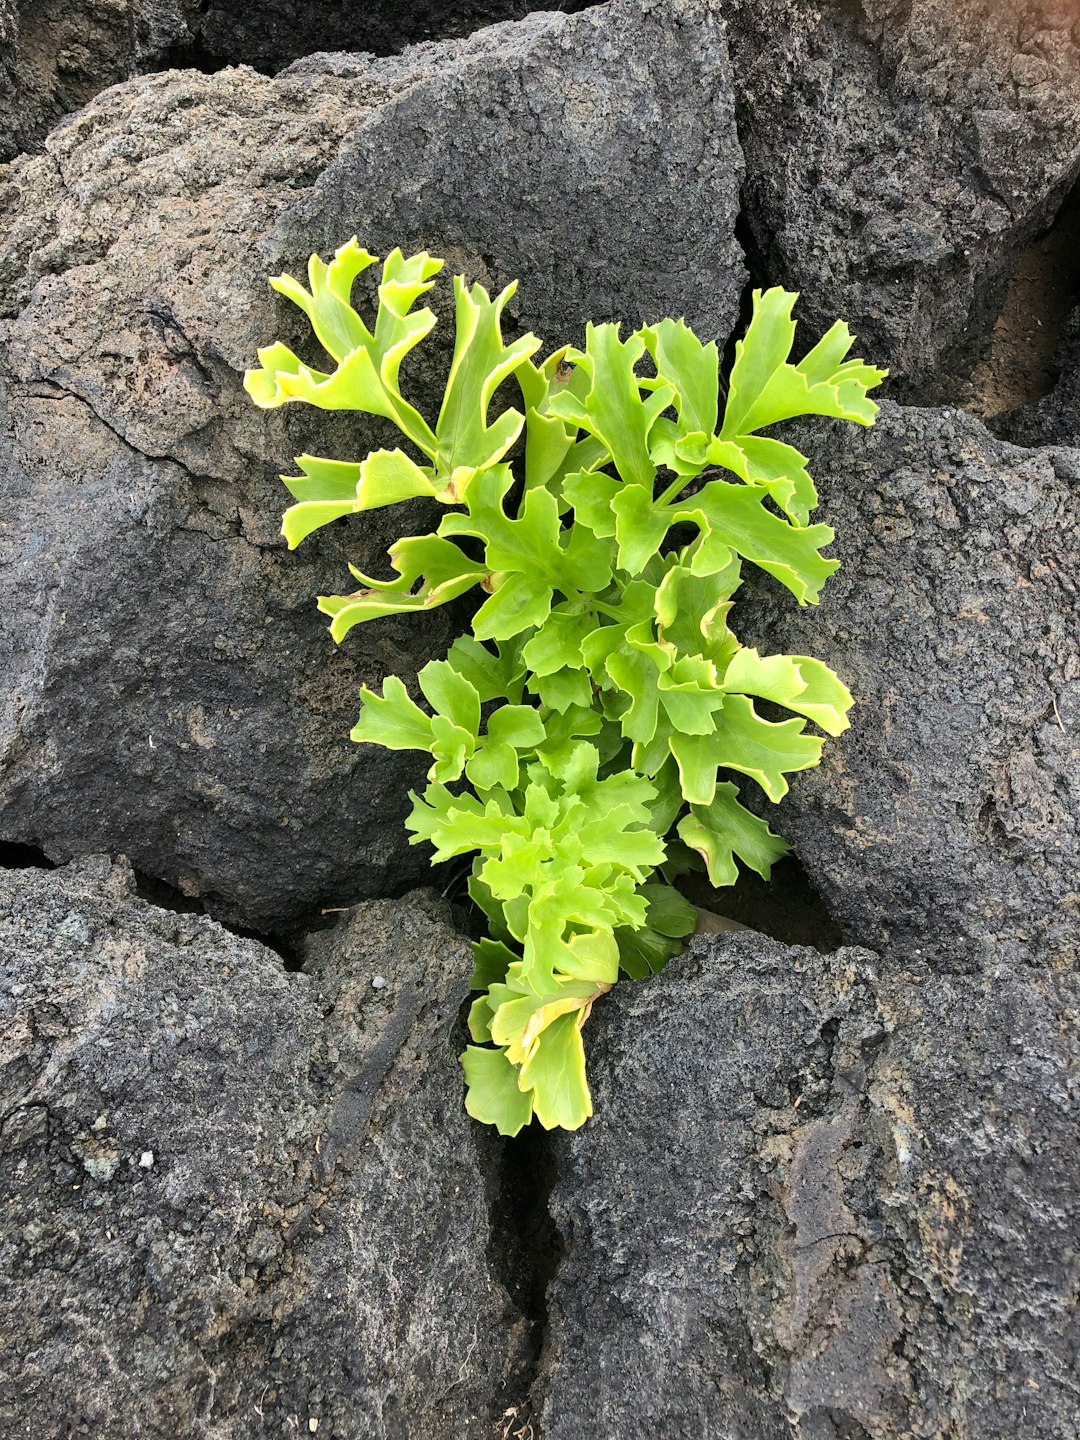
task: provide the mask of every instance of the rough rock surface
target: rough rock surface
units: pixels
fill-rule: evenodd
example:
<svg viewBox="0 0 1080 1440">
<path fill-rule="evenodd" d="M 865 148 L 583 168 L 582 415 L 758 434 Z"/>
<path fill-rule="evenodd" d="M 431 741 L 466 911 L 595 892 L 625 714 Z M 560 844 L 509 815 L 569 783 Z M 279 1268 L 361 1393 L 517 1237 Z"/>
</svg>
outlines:
<svg viewBox="0 0 1080 1440">
<path fill-rule="evenodd" d="M 281 217 L 274 239 L 284 257 L 293 262 L 314 244 L 328 251 L 360 223 L 375 246 L 429 243 L 434 236 L 454 266 L 460 261 L 494 287 L 522 280 L 507 313 L 553 347 L 566 341 L 582 343 L 586 321 L 621 321 L 631 325 L 679 314 L 703 336 L 726 338 L 736 321 L 747 272 L 734 233 L 743 174 L 726 40 L 718 0 L 619 0 L 570 18 L 537 13 L 518 25 L 497 25 L 452 48 L 431 51 L 429 84 L 414 88 L 354 133 L 308 195 Z M 305 61 L 288 73 L 303 74 Z"/>
<path fill-rule="evenodd" d="M 133 897 L 127 867 L 92 860 L 58 871 L 0 872 L 0 1191 L 0 1431 L 14 1440 L 115 1436 L 235 1440 L 309 1432 L 309 1420 L 331 1437 L 489 1437 L 506 1385 L 515 1384 L 525 1330 L 488 1258 L 490 1138 L 463 1112 L 456 1025 L 468 973 L 468 952 L 429 893 L 362 906 L 308 943 L 306 973 L 287 974 L 276 955 L 202 917 L 164 912 Z"/>
<path fill-rule="evenodd" d="M 304 448 L 347 458 L 385 441 L 385 432 L 298 407 L 267 417 L 242 394 L 240 373 L 275 335 L 311 344 L 264 276 L 302 268 L 311 249 L 329 250 L 357 231 L 369 245 L 421 245 L 489 284 L 522 277 L 514 320 L 556 343 L 578 337 L 586 319 L 684 311 L 706 330 L 723 335 L 735 316 L 744 272 L 733 232 L 741 170 L 721 23 L 712 0 L 633 0 L 573 17 L 549 14 L 383 60 L 333 55 L 304 61 L 273 80 L 248 71 L 168 74 L 132 81 L 103 95 L 53 133 L 46 154 L 11 164 L 0 200 L 0 470 L 5 597 L 0 664 L 8 680 L 0 724 L 0 838 L 40 846 L 55 860 L 97 851 L 125 852 L 139 869 L 204 899 L 216 914 L 259 929 L 292 925 L 313 909 L 408 885 L 426 871 L 426 859 L 405 847 L 406 790 L 423 776 L 417 757 L 348 743 L 359 685 L 410 672 L 444 650 L 455 625 L 448 614 L 364 628 L 335 653 L 312 597 L 341 590 L 347 558 L 379 574 L 389 542 L 426 521 L 422 512 L 394 509 L 323 533 L 289 556 L 277 532 L 285 495 L 275 477 Z M 438 359 L 414 373 L 417 397 L 431 403 Z M 551 218 L 565 212 L 565 248 Z"/>
<path fill-rule="evenodd" d="M 1047 225 L 1080 168 L 1080 55 L 1073 8 L 1053 0 L 933 0 L 727 0 L 747 174 L 746 203 L 766 279 L 800 291 L 816 326 L 830 323 L 839 313 L 850 321 L 874 362 L 890 365 L 899 384 L 893 393 L 937 401 L 947 377 L 967 374 L 987 337 L 1023 244 Z"/>
<path fill-rule="evenodd" d="M 997 440 L 975 418 L 952 410 L 906 409 L 885 403 L 874 430 L 816 421 L 792 436 L 808 456 L 822 496 L 818 517 L 835 527 L 840 570 L 826 584 L 820 605 L 799 610 L 777 586 L 756 585 L 735 613 L 742 637 L 772 651 L 820 656 L 844 678 L 856 697 L 850 732 L 826 746 L 821 767 L 796 778 L 775 817 L 848 939 L 932 957 L 935 966 L 962 966 L 981 956 L 1075 964 L 1080 923 L 1080 619 L 1074 550 L 1080 500 L 1080 452 L 1068 449 L 1023 450 Z"/>
<path fill-rule="evenodd" d="M 558 1139 L 560 1174 L 551 1202 L 567 1251 L 550 1293 L 548 1346 L 537 1389 L 545 1440 L 581 1440 L 601 1434 L 632 1440 L 681 1435 L 715 1440 L 896 1440 L 915 1435 L 971 1435 L 983 1440 L 1061 1440 L 1074 1433 L 1077 1410 L 1077 1107 L 1077 977 L 997 966 L 963 977 L 883 964 L 863 950 L 827 956 L 744 934 L 696 939 L 691 952 L 648 983 L 620 986 L 589 1021 L 596 1116 L 580 1133 Z"/>
</svg>

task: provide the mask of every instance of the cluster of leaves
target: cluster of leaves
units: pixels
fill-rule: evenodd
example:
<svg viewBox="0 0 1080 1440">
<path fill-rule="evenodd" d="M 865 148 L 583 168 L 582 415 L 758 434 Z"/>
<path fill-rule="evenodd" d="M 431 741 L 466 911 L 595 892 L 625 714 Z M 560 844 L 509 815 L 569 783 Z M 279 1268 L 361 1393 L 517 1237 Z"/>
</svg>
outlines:
<svg viewBox="0 0 1080 1440">
<path fill-rule="evenodd" d="M 564 348 L 537 364 L 540 341 L 530 334 L 506 344 L 501 321 L 514 284 L 495 297 L 455 276 L 456 346 L 435 427 L 401 394 L 401 363 L 437 323 L 421 300 L 443 262 L 394 252 L 383 262 L 373 329 L 352 306 L 353 281 L 377 260 L 352 240 L 327 264 L 312 256 L 307 289 L 287 275 L 270 282 L 304 311 L 335 368 L 314 371 L 281 343 L 262 350 L 245 386 L 263 408 L 294 401 L 385 416 L 400 429 L 406 448 L 378 449 L 358 464 L 300 455 L 282 528 L 291 546 L 337 518 L 425 495 L 448 507 L 434 533 L 404 537 L 390 548 L 391 580 L 353 572 L 358 589 L 318 600 L 338 641 L 355 625 L 389 614 L 429 611 L 478 585 L 485 596 L 466 635 L 417 676 L 426 709 L 393 677 L 379 695 L 365 688 L 353 740 L 430 754 L 429 782 L 407 821 L 413 839 L 434 846 L 434 863 L 473 854 L 470 894 L 488 917 L 490 935 L 476 944 L 470 1045 L 463 1056 L 469 1113 L 513 1135 L 534 1116 L 546 1127 L 578 1128 L 591 1112 L 581 1032 L 592 1005 L 623 973 L 638 979 L 660 968 L 694 926 L 696 914 L 671 881 L 702 860 L 714 885 L 733 883 L 739 859 L 765 877 L 787 847 L 741 800 L 729 772 L 747 777 L 775 803 L 788 791 L 787 775 L 818 764 L 824 739 L 845 730 L 851 694 L 825 664 L 805 656 L 766 656 L 740 645 L 727 622 L 745 563 L 760 566 L 808 604 L 838 564 L 822 555 L 834 531 L 808 521 L 818 499 L 803 454 L 761 431 L 793 416 L 817 413 L 871 425 L 877 408 L 866 396 L 885 373 L 847 356 L 853 339 L 842 321 L 794 365 L 793 295 L 777 289 L 754 293 L 753 318 L 737 349 L 721 417 L 718 348 L 669 318 L 622 338 L 616 324 L 589 325 L 583 350 Z M 755 702 L 784 706 L 792 718 L 767 720 Z"/>
</svg>

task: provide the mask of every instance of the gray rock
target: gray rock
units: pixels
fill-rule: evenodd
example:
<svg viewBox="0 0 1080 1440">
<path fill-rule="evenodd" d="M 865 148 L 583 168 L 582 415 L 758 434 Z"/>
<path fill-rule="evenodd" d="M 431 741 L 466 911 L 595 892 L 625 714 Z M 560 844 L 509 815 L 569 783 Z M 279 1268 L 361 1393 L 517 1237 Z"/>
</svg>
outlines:
<svg viewBox="0 0 1080 1440">
<path fill-rule="evenodd" d="M 62 117 L 82 107 L 107 87 L 135 76 L 169 68 L 190 66 L 209 71 L 245 63 L 271 74 L 303 56 L 322 51 L 358 51 L 386 55 L 422 40 L 457 38 L 484 25 L 521 18 L 531 10 L 545 8 L 525 0 L 429 0 L 404 7 L 381 0 L 361 5 L 342 4 L 337 0 L 268 0 L 255 6 L 236 0 L 35 0 L 0 0 L 0 162 L 41 148 L 46 135 Z M 584 0 L 550 6 L 570 13 L 584 8 Z"/>
<path fill-rule="evenodd" d="M 1001 0 L 925 0 L 917 5 L 865 0 L 726 0 L 739 102 L 739 126 L 747 161 L 746 204 L 766 279 L 803 292 L 805 311 L 819 327 L 843 314 L 860 336 L 864 353 L 893 369 L 895 394 L 938 402 L 950 377 L 966 375 L 985 343 L 1023 245 L 1048 224 L 1074 180 L 1080 160 L 1080 61 L 1073 15 L 1066 5 L 1018 8 Z"/>
<path fill-rule="evenodd" d="M 169 914 L 134 898 L 127 866 L 92 860 L 57 872 L 0 872 L 0 1076 L 2 1125 L 0 1231 L 0 1429 L 10 1437 L 115 1436 L 233 1440 L 317 1431 L 334 1437 L 486 1437 L 522 1362 L 525 1327 L 491 1265 L 488 1215 L 489 1135 L 463 1113 L 456 1024 L 468 976 L 468 952 L 430 893 L 363 906 L 308 942 L 306 973 L 287 974 L 276 955 L 200 916 Z M 369 982 L 377 969 L 388 981 L 377 994 Z"/>
<path fill-rule="evenodd" d="M 857 698 L 850 731 L 826 745 L 821 768 L 794 778 L 791 792 L 771 816 L 797 853 L 847 938 L 927 956 L 939 968 L 1004 956 L 1020 964 L 1037 952 L 1045 963 L 1073 963 L 1078 933 L 1076 878 L 1080 861 L 1080 627 L 1074 574 L 1080 456 L 1072 450 L 1021 450 L 996 439 L 974 418 L 953 410 L 903 409 L 886 403 L 874 430 L 816 422 L 792 437 L 810 457 L 822 496 L 819 517 L 835 527 L 840 570 L 828 581 L 820 605 L 799 610 L 778 586 L 755 584 L 735 614 L 744 640 L 774 651 L 819 656 L 836 669 Z"/>
<path fill-rule="evenodd" d="M 725 32 L 715 0 L 618 0 L 568 20 L 557 14 L 535 14 L 519 25 L 496 26 L 438 54 L 445 57 L 427 86 L 415 89 L 360 128 L 302 201 L 281 217 L 275 240 L 291 261 L 316 244 L 327 250 L 359 226 L 376 246 L 431 244 L 499 288 L 516 277 L 523 283 L 508 312 L 547 341 L 583 343 L 585 321 L 624 321 L 630 325 L 679 314 L 704 336 L 726 338 L 736 320 L 746 272 L 734 232 L 743 173 Z"/>
<path fill-rule="evenodd" d="M 269 416 L 251 406 L 239 383 L 258 346 L 279 335 L 309 346 L 290 306 L 267 290 L 266 274 L 302 270 L 311 249 L 332 249 L 357 230 L 368 245 L 420 244 L 488 283 L 522 277 L 515 322 L 556 343 L 580 337 L 585 319 L 681 311 L 717 335 L 732 323 L 743 273 L 733 234 L 740 169 L 721 23 L 707 0 L 638 1 L 573 17 L 549 14 L 394 58 L 314 57 L 273 80 L 248 71 L 156 75 L 110 90 L 52 134 L 47 154 L 11 164 L 0 203 L 0 372 L 6 423 L 0 431 L 5 597 L 0 662 L 9 681 L 0 734 L 0 838 L 40 846 L 54 859 L 116 850 L 232 921 L 262 929 L 295 925 L 313 910 L 412 884 L 428 867 L 402 831 L 408 788 L 423 779 L 419 757 L 349 744 L 359 685 L 414 672 L 464 626 L 460 612 L 365 627 L 335 652 L 312 598 L 349 582 L 345 560 L 383 574 L 388 544 L 429 521 L 423 509 L 383 511 L 323 533 L 289 556 L 277 532 L 286 496 L 275 477 L 303 449 L 349 458 L 386 441 L 384 430 L 297 407 Z M 441 351 L 412 376 L 422 404 L 435 398 Z"/>
<path fill-rule="evenodd" d="M 745 935 L 695 939 L 692 951 L 649 982 L 620 986 L 589 1021 L 596 1116 L 580 1133 L 558 1140 L 559 1177 L 551 1202 L 567 1251 L 549 1295 L 548 1345 L 536 1393 L 546 1440 L 612 1435 L 628 1440 L 683 1435 L 709 1440 L 852 1440 L 956 1433 L 992 1440 L 1064 1440 L 1075 1428 L 1077 1160 L 1077 978 L 1040 969 L 959 976 L 882 965 L 864 950 L 826 956 Z"/>
</svg>

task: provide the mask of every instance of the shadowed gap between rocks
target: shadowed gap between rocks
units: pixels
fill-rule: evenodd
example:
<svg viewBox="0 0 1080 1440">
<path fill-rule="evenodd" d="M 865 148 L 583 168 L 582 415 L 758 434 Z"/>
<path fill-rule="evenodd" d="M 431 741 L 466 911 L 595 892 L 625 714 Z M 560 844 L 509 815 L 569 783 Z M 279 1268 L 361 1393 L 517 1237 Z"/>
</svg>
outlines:
<svg viewBox="0 0 1080 1440">
<path fill-rule="evenodd" d="M 15 842 L 0 841 L 0 869 L 23 869 L 36 868 L 50 870 L 57 868 L 56 864 L 40 849 L 32 845 Z"/>
<path fill-rule="evenodd" d="M 680 880 L 679 887 L 691 901 L 702 909 L 785 944 L 810 946 L 822 953 L 830 953 L 845 943 L 842 932 L 795 854 L 790 854 L 773 867 L 771 879 L 767 882 L 755 872 L 741 866 L 737 884 L 721 889 L 714 888 L 704 875 L 687 875 Z"/>
<path fill-rule="evenodd" d="M 528 1325 L 525 1361 L 499 1401 L 497 1432 L 507 1440 L 538 1440 L 542 1397 L 535 1393 L 549 1331 L 548 1293 L 566 1248 L 550 1207 L 550 1195 L 559 1174 L 552 1137 L 534 1122 L 513 1138 L 499 1141 L 499 1163 L 491 1179 L 489 1258 L 493 1268 Z"/>
<path fill-rule="evenodd" d="M 1010 281 L 1004 301 L 990 337 L 987 352 L 973 372 L 964 408 L 981 417 L 996 434 L 1001 420 L 1019 408 L 1037 402 L 1052 391 L 1061 373 L 1060 345 L 1068 318 L 1080 303 L 1080 264 L 1076 261 L 1080 240 L 1080 182 L 1068 193 L 1050 226 L 1027 246 Z"/>
<path fill-rule="evenodd" d="M 242 63 L 271 76 L 298 60 L 318 52 L 366 53 L 378 57 L 390 56 L 419 43 L 461 38 L 495 23 L 519 21 L 531 13 L 553 11 L 572 15 L 590 7 L 595 0 L 438 0 L 426 0 L 404 7 L 381 0 L 366 6 L 341 5 L 337 0 L 318 0 L 299 8 L 287 0 L 276 0 L 254 9 L 235 0 L 204 0 L 188 18 L 189 37 L 170 46 L 161 56 L 161 68 L 195 69 L 208 74 Z"/>
<path fill-rule="evenodd" d="M 734 237 L 742 250 L 747 273 L 747 278 L 740 296 L 738 317 L 721 355 L 721 372 L 722 382 L 721 405 L 726 397 L 726 379 L 735 361 L 736 345 L 745 333 L 753 314 L 753 290 L 768 288 L 770 281 L 767 263 L 754 235 L 744 197 L 734 227 Z"/>
<path fill-rule="evenodd" d="M 165 881 L 133 867 L 136 896 L 159 908 L 181 914 L 209 914 L 204 898 L 185 895 L 182 891 Z M 222 928 L 239 938 L 254 940 L 276 953 L 283 961 L 287 972 L 298 972 L 304 967 L 300 945 L 294 939 L 276 932 L 266 932 L 223 922 L 217 919 Z M 55 868 L 52 863 L 45 860 L 46 868 Z M 29 847 L 9 847 L 5 848 L 31 849 Z"/>
</svg>

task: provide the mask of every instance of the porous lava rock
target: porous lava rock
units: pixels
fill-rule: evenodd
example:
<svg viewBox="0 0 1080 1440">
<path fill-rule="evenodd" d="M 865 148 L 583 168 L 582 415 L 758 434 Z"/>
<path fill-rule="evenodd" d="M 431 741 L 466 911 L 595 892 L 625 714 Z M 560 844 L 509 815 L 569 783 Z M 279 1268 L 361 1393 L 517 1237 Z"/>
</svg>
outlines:
<svg viewBox="0 0 1080 1440">
<path fill-rule="evenodd" d="M 595 1116 L 581 1132 L 557 1139 L 559 1176 L 550 1201 L 566 1250 L 549 1295 L 548 1343 L 535 1394 L 545 1440 L 690 1435 L 712 1440 L 877 1439 L 956 1433 L 1005 1440 L 1021 1435 L 1056 1440 L 1071 1433 L 1075 1416 L 1077 1163 L 1077 976 L 994 964 L 969 975 L 945 975 L 849 949 L 828 957 L 747 934 L 695 938 L 690 952 L 646 983 L 619 986 L 589 1020 Z"/>
<path fill-rule="evenodd" d="M 127 1435 L 132 1440 L 238 1440 L 293 1433 L 383 1437 L 486 1437 L 522 1361 L 524 1328 L 488 1257 L 489 1135 L 464 1115 L 456 1027 L 470 960 L 437 899 L 425 892 L 360 907 L 308 941 L 303 973 L 287 973 L 277 955 L 199 915 L 167 913 L 135 897 L 128 866 L 91 859 L 58 871 L 0 871 L 0 1191 L 1 1430 L 13 1440 Z"/>
<path fill-rule="evenodd" d="M 510 326 L 533 329 L 552 345 L 582 338 L 585 320 L 684 312 L 708 333 L 724 334 L 735 317 L 744 270 L 733 234 L 741 169 L 722 26 L 710 0 L 632 0 L 571 17 L 549 13 L 393 58 L 315 56 L 272 79 L 250 71 L 169 73 L 131 81 L 102 95 L 51 135 L 46 154 L 12 163 L 0 199 L 0 476 L 6 604 L 0 626 L 0 663 L 8 680 L 0 726 L 0 839 L 41 847 L 55 860 L 100 851 L 127 853 L 137 868 L 205 901 L 216 915 L 261 930 L 294 927 L 315 909 L 409 886 L 427 869 L 402 830 L 409 786 L 423 782 L 418 756 L 348 743 L 361 682 L 379 688 L 387 672 L 410 676 L 463 625 L 448 611 L 366 627 L 335 652 L 312 597 L 353 587 L 344 562 L 385 574 L 388 544 L 431 523 L 422 507 L 381 511 L 321 533 L 289 556 L 277 531 L 285 494 L 275 476 L 302 450 L 352 459 L 390 438 L 387 430 L 295 406 L 270 416 L 253 408 L 240 383 L 259 346 L 280 335 L 310 354 L 311 341 L 290 305 L 267 289 L 266 274 L 302 271 L 311 249 L 331 250 L 355 232 L 371 247 L 424 247 L 489 285 L 522 278 Z M 445 285 L 438 341 L 408 379 L 421 408 L 433 410 L 445 375 L 450 308 Z"/>
<path fill-rule="evenodd" d="M 820 768 L 795 778 L 775 817 L 847 939 L 925 957 L 942 968 L 994 957 L 1073 965 L 1080 931 L 1080 619 L 1073 550 L 1078 521 L 1080 452 L 1064 448 L 1022 449 L 994 438 L 979 420 L 955 410 L 907 408 L 885 403 L 873 430 L 817 421 L 792 432 L 819 483 L 822 519 L 837 530 L 829 553 L 842 562 L 816 607 L 796 608 L 778 586 L 753 579 L 736 614 L 741 634 L 771 651 L 820 656 L 840 674 L 856 697 L 849 731 L 826 746 Z"/>
<path fill-rule="evenodd" d="M 746 206 L 764 278 L 802 292 L 807 314 L 822 328 L 843 314 L 862 338 L 867 354 L 893 369 L 895 394 L 932 402 L 946 397 L 950 381 L 969 372 L 987 339 L 1023 245 L 1048 225 L 1080 168 L 1080 52 L 1073 8 L 1056 0 L 915 0 L 726 0 L 738 93 L 740 133 L 747 161 Z"/>
</svg>

